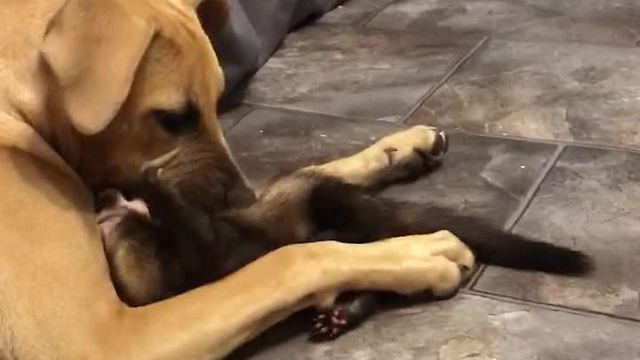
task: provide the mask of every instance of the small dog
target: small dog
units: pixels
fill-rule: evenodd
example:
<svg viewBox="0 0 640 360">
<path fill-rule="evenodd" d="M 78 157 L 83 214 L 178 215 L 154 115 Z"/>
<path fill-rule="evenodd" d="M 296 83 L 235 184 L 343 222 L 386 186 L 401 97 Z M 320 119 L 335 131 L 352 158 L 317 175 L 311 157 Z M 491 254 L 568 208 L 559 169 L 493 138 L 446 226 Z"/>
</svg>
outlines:
<svg viewBox="0 0 640 360">
<path fill-rule="evenodd" d="M 145 204 L 139 200 L 127 201 L 117 190 L 102 194 L 100 203 L 102 208 L 98 217 L 114 281 L 122 298 L 131 305 L 141 305 L 166 298 L 208 282 L 220 279 L 270 251 L 288 244 L 310 242 L 330 238 L 352 243 L 366 243 L 398 236 L 431 233 L 441 229 L 448 229 L 461 238 L 475 253 L 479 261 L 493 265 L 563 274 L 582 275 L 591 269 L 589 258 L 579 252 L 505 232 L 478 219 L 460 216 L 448 209 L 433 206 L 423 207 L 384 198 L 371 191 L 334 177 L 315 173 L 302 169 L 277 180 L 265 188 L 255 200 L 245 206 L 210 212 L 210 216 L 202 216 L 197 203 L 192 203 L 176 192 L 169 194 L 152 190 L 166 187 L 149 182 L 147 198 L 153 201 L 151 215 Z M 317 315 L 311 329 L 312 338 L 316 340 L 332 339 L 358 325 L 377 310 L 380 298 L 376 292 L 347 293 L 331 307 Z M 434 170 L 439 163 L 438 158 L 446 151 L 447 139 L 445 133 L 439 132 L 440 143 L 431 154 L 423 154 L 425 171 Z M 192 213 L 177 219 L 175 208 L 183 209 L 193 206 Z M 461 264 L 461 272 L 468 279 L 473 269 Z M 451 292 L 434 294 L 439 298 L 453 296 Z"/>
</svg>

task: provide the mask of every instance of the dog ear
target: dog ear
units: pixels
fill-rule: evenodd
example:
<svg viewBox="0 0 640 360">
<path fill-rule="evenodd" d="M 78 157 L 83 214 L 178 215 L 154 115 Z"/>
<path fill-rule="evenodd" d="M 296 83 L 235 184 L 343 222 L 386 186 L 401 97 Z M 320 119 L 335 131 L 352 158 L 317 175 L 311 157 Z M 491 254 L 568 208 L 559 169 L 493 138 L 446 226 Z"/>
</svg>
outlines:
<svg viewBox="0 0 640 360">
<path fill-rule="evenodd" d="M 137 68 L 149 45 L 155 31 L 150 22 L 133 14 L 118 1 L 100 0 L 68 0 L 50 22 L 44 37 L 42 55 L 54 78 L 57 93 L 53 96 L 60 96 L 62 106 L 73 126 L 81 133 L 87 135 L 95 134 L 103 130 L 115 116 L 128 96 Z"/>
</svg>

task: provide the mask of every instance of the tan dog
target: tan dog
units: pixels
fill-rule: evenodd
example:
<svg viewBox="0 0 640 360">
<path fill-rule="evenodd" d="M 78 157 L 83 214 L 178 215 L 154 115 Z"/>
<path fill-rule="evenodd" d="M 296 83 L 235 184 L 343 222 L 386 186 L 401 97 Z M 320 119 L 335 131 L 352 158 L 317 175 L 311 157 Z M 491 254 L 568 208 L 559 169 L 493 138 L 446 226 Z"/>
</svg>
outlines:
<svg viewBox="0 0 640 360">
<path fill-rule="evenodd" d="M 220 358 L 287 315 L 304 307 L 328 305 L 339 291 L 366 289 L 411 293 L 427 289 L 455 288 L 460 284 L 460 266 L 473 266 L 473 256 L 457 238 L 447 232 L 389 240 L 369 245 L 350 245 L 331 242 L 286 246 L 269 254 L 220 281 L 154 304 L 136 308 L 126 307 L 117 297 L 110 278 L 95 218 L 91 192 L 109 186 L 136 191 L 144 182 L 145 174 L 170 174 L 176 186 L 213 207 L 242 202 L 253 196 L 230 156 L 214 114 L 223 79 L 215 55 L 198 22 L 191 0 L 4 0 L 0 13 L 0 161 L 0 336 L 0 359 L 203 359 Z M 345 181 L 368 186 L 403 175 L 404 167 L 418 156 L 412 148 L 430 149 L 436 131 L 421 128 L 391 141 L 398 150 L 392 163 L 381 147 L 374 147 L 355 157 L 311 169 L 341 177 Z"/>
</svg>

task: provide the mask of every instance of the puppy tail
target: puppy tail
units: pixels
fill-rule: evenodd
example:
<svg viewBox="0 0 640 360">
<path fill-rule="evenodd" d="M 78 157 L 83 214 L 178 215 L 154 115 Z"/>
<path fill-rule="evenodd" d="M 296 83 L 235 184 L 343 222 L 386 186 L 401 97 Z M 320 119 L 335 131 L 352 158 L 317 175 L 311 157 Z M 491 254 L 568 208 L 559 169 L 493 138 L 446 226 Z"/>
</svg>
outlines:
<svg viewBox="0 0 640 360">
<path fill-rule="evenodd" d="M 487 264 L 516 269 L 537 271 L 575 276 L 584 275 L 592 271 L 594 266 L 591 258 L 582 252 L 508 232 L 490 224 L 485 220 L 467 216 L 456 215 L 449 209 L 437 207 L 427 209 L 428 214 L 422 214 L 420 222 L 427 222 L 431 231 L 438 229 L 447 229 L 457 236 L 474 251 L 479 262 Z"/>
<path fill-rule="evenodd" d="M 581 275 L 590 272 L 593 267 L 590 257 L 578 251 L 507 232 L 484 220 L 476 217 L 460 215 L 454 210 L 438 206 L 425 206 L 413 203 L 401 202 L 382 197 L 370 195 L 355 187 L 330 178 L 316 177 L 317 183 L 310 197 L 310 212 L 319 230 L 329 229 L 336 230 L 341 241 L 352 242 L 368 242 L 394 236 L 431 233 L 445 228 L 457 236 L 473 250 L 479 262 L 486 264 L 518 269 L 570 275 Z"/>
<path fill-rule="evenodd" d="M 517 269 L 540 271 L 550 273 L 579 276 L 593 271 L 593 264 L 591 258 L 582 252 L 517 235 L 488 228 L 484 233 L 466 236 L 461 234 L 461 238 L 475 253 L 478 259 L 482 263 Z"/>
</svg>

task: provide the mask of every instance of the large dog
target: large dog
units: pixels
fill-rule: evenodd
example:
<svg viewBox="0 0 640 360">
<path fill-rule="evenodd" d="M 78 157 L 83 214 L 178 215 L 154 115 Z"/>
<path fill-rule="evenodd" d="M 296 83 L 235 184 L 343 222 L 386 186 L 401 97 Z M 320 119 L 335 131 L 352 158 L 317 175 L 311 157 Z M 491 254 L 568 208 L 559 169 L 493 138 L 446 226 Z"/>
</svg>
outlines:
<svg viewBox="0 0 640 360">
<path fill-rule="evenodd" d="M 133 194 L 141 194 L 150 177 L 166 176 L 171 188 L 205 209 L 236 207 L 254 201 L 254 196 L 228 151 L 215 116 L 216 102 L 224 80 L 211 45 L 200 26 L 195 11 L 197 0 L 5 0 L 0 9 L 0 154 L 0 325 L 0 359 L 204 359 L 219 358 L 293 312 L 305 307 L 330 305 L 338 293 L 347 290 L 381 290 L 407 294 L 424 290 L 453 291 L 463 279 L 461 269 L 473 267 L 473 254 L 450 232 L 397 238 L 365 245 L 344 244 L 330 241 L 281 247 L 221 280 L 150 305 L 131 308 L 122 303 L 114 290 L 95 218 L 93 192 L 110 186 Z M 437 132 L 423 127 L 412 139 L 395 138 L 393 162 L 380 148 L 308 170 L 366 187 L 405 176 L 407 166 L 421 157 L 413 148 L 429 153 L 436 142 Z"/>
</svg>

